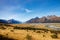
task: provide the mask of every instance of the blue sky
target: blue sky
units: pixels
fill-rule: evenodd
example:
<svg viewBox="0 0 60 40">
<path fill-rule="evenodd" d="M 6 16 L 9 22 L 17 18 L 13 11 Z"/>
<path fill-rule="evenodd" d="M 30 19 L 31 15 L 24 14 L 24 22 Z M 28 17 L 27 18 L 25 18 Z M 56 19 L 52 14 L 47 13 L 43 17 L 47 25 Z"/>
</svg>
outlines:
<svg viewBox="0 0 60 40">
<path fill-rule="evenodd" d="M 8 20 L 9 19 L 13 19 L 18 20 L 24 22 L 32 18 L 45 16 L 50 15 L 55 15 L 60 16 L 60 0 L 0 0 L 0 19 L 4 19 Z"/>
</svg>

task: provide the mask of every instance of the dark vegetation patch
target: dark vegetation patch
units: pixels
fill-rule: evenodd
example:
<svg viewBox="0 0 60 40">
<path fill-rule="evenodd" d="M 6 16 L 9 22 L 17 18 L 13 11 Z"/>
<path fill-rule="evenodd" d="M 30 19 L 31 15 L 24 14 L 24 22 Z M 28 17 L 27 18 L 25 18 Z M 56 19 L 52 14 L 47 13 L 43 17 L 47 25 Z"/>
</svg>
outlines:
<svg viewBox="0 0 60 40">
<path fill-rule="evenodd" d="M 9 30 L 12 32 L 14 32 L 14 30 Z"/>
<path fill-rule="evenodd" d="M 49 31 L 46 29 L 39 28 L 27 27 L 20 27 L 16 26 L 12 29 L 18 29 L 29 30 L 46 30 Z"/>
<path fill-rule="evenodd" d="M 0 40 L 14 40 L 16 39 L 10 38 L 0 34 Z"/>
<path fill-rule="evenodd" d="M 58 38 L 58 37 L 57 33 L 55 33 L 50 36 L 53 38 Z"/>
<path fill-rule="evenodd" d="M 0 29 L 4 29 L 2 30 L 7 29 L 3 26 L 1 26 Z"/>
<path fill-rule="evenodd" d="M 0 26 L 4 26 L 9 27 L 10 26 L 11 27 L 15 27 L 9 24 L 0 23 Z"/>
<path fill-rule="evenodd" d="M 45 37 L 45 35 L 42 36 Z"/>
<path fill-rule="evenodd" d="M 28 40 L 32 40 L 32 36 L 31 36 L 27 34 L 26 39 Z"/>
<path fill-rule="evenodd" d="M 39 31 L 35 32 L 38 33 L 42 33 Z"/>
</svg>

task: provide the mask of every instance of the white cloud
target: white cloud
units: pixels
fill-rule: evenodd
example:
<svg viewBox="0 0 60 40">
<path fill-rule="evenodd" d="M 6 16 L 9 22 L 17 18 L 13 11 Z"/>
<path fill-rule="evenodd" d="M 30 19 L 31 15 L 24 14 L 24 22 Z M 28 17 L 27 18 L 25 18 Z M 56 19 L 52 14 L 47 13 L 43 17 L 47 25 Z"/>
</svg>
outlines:
<svg viewBox="0 0 60 40">
<path fill-rule="evenodd" d="M 33 12 L 31 10 L 27 9 L 25 9 L 26 13 L 28 13 Z"/>
</svg>

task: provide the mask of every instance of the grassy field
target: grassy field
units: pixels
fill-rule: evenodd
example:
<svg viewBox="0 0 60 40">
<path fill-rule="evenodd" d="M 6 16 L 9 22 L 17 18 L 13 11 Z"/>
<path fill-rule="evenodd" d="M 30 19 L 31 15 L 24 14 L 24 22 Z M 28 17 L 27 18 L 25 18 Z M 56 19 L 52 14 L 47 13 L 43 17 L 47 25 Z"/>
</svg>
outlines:
<svg viewBox="0 0 60 40">
<path fill-rule="evenodd" d="M 60 23 L 41 23 L 43 24 L 39 23 L 41 24 L 0 24 L 0 40 L 60 40 L 60 31 L 58 31 L 48 28 L 46 28 L 46 25 L 53 25 L 59 27 L 60 27 Z"/>
</svg>

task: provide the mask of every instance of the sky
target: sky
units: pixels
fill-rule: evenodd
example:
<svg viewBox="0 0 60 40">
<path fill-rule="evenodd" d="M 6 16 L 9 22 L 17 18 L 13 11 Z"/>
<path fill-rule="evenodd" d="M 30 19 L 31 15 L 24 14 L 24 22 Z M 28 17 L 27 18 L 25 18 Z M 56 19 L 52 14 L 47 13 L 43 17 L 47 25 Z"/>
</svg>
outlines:
<svg viewBox="0 0 60 40">
<path fill-rule="evenodd" d="M 5 20 L 13 19 L 18 20 L 24 22 L 32 18 L 39 17 L 41 17 L 49 15 L 55 15 L 60 16 L 60 0 L 0 0 L 0 19 L 7 19 Z"/>
</svg>

